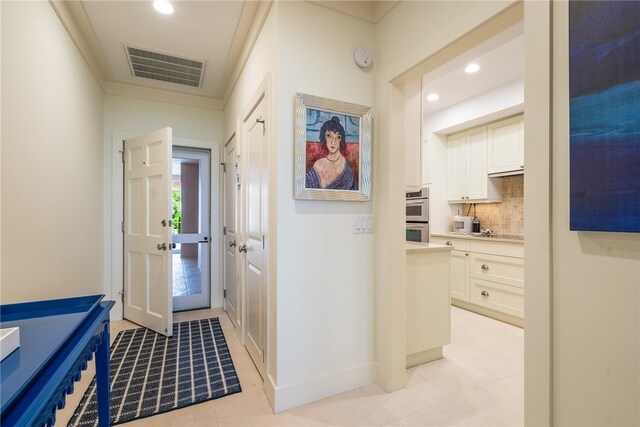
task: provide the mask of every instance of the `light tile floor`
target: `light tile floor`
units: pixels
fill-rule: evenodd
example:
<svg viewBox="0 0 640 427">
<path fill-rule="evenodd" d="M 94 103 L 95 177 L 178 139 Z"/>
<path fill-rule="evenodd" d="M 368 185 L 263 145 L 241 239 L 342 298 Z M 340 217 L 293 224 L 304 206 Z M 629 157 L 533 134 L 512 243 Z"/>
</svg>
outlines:
<svg viewBox="0 0 640 427">
<path fill-rule="evenodd" d="M 128 423 L 130 427 L 147 426 L 310 426 L 321 425 L 346 426 L 522 426 L 524 417 L 523 330 L 452 306 L 452 343 L 444 348 L 444 358 L 408 370 L 408 387 L 395 393 L 387 393 L 374 384 L 274 415 L 262 389 L 262 381 L 247 352 L 240 344 L 232 324 L 224 312 L 218 309 L 176 313 L 173 320 L 180 321 L 219 316 L 243 389 L 241 393 Z M 68 397 L 67 407 L 58 413 L 58 425 L 65 426 L 93 375 L 91 367 L 76 387 L 76 392 Z M 111 322 L 112 340 L 119 331 L 138 326 L 127 321 Z"/>
<path fill-rule="evenodd" d="M 173 289 L 172 294 L 174 296 L 183 296 L 197 294 L 201 293 L 201 273 L 198 265 L 198 261 L 197 257 L 191 258 L 185 258 L 181 257 L 180 253 L 172 253 L 172 268 L 173 276 L 172 285 Z"/>
</svg>

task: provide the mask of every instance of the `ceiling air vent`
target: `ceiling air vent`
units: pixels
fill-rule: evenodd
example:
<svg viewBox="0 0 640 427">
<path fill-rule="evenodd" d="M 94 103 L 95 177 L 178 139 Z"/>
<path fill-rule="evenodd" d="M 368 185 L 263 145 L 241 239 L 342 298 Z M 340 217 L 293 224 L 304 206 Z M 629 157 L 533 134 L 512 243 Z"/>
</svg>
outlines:
<svg viewBox="0 0 640 427">
<path fill-rule="evenodd" d="M 132 73 L 134 76 L 179 84 L 199 88 L 201 87 L 205 65 L 204 61 L 189 59 L 141 49 L 125 46 Z"/>
</svg>

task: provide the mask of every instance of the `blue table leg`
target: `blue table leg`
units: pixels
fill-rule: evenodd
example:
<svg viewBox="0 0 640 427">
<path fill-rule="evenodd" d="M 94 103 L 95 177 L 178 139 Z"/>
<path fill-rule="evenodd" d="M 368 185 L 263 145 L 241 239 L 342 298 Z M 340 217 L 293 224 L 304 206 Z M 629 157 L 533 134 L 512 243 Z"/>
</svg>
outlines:
<svg viewBox="0 0 640 427">
<path fill-rule="evenodd" d="M 106 321 L 101 342 L 96 351 L 96 382 L 98 405 L 98 418 L 100 427 L 110 426 L 110 372 L 109 349 L 110 343 L 109 328 L 110 322 Z"/>
</svg>

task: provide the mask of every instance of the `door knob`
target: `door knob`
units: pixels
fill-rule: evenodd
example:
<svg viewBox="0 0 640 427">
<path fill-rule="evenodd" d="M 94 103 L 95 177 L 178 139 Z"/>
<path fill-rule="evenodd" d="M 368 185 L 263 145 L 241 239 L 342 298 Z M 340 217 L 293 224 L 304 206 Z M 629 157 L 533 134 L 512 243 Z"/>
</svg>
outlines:
<svg viewBox="0 0 640 427">
<path fill-rule="evenodd" d="M 235 247 L 236 245 L 236 241 L 230 241 L 229 243 L 229 247 Z"/>
<path fill-rule="evenodd" d="M 238 247 L 238 251 L 241 253 L 247 253 L 247 247 L 246 245 L 242 245 Z"/>
<path fill-rule="evenodd" d="M 166 248 L 167 248 L 165 243 L 161 243 L 163 244 L 158 244 L 157 247 L 158 250 L 166 250 Z"/>
</svg>

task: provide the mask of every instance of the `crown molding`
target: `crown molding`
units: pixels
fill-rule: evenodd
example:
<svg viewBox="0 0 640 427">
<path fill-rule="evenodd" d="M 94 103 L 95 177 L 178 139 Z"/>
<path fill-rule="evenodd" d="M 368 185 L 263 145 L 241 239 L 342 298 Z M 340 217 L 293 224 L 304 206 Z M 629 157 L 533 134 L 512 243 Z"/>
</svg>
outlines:
<svg viewBox="0 0 640 427">
<path fill-rule="evenodd" d="M 74 43 L 95 77 L 98 83 L 104 90 L 107 78 L 103 70 L 108 69 L 108 65 L 105 69 L 106 62 L 103 57 L 99 58 L 94 54 L 95 48 L 85 37 L 83 31 L 84 25 L 88 25 L 88 19 L 84 24 L 79 24 L 76 15 L 80 11 L 80 16 L 85 15 L 84 10 L 79 2 L 71 2 L 60 0 L 50 0 L 49 2 Z M 93 41 L 97 44 L 97 40 Z M 93 34 L 93 29 L 90 33 Z"/>
<path fill-rule="evenodd" d="M 106 94 L 163 102 L 181 105 L 209 109 L 218 111 L 222 111 L 225 103 L 224 101 L 216 98 L 196 95 L 148 87 L 117 82 L 106 82 L 104 90 Z"/>
<path fill-rule="evenodd" d="M 324 0 L 306 0 L 309 2 L 336 11 L 349 15 L 374 24 L 383 18 L 400 0 L 358 0 L 346 1 Z"/>
</svg>

